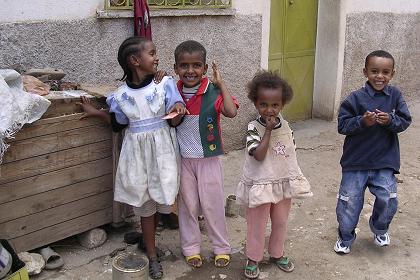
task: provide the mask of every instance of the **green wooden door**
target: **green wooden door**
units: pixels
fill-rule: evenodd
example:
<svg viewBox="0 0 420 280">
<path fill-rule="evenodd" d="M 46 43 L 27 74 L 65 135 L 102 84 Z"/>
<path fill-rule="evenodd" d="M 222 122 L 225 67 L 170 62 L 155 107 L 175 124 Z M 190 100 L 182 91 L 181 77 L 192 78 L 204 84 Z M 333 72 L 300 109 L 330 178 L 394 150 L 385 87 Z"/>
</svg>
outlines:
<svg viewBox="0 0 420 280">
<path fill-rule="evenodd" d="M 284 108 L 283 113 L 288 119 L 293 120 L 306 119 L 311 118 L 312 110 L 312 104 L 315 50 L 317 14 L 318 0 L 271 0 L 270 30 L 269 47 L 269 70 L 279 70 L 282 77 L 288 81 L 294 90 L 294 99 Z"/>
</svg>

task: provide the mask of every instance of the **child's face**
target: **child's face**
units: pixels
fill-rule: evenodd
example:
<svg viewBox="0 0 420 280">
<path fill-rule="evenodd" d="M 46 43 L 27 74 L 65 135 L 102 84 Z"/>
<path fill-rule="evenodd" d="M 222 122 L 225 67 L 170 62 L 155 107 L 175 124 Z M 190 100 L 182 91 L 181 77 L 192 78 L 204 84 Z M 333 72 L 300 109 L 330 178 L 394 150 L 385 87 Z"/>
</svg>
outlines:
<svg viewBox="0 0 420 280">
<path fill-rule="evenodd" d="M 393 60 L 389 58 L 379 57 L 374 56 L 374 57 L 369 58 L 368 62 L 367 67 L 363 69 L 364 75 L 368 80 L 370 84 L 376 91 L 380 91 L 384 89 L 384 88 L 389 82 L 392 78 L 394 74 L 394 69 Z"/>
<path fill-rule="evenodd" d="M 144 72 L 147 74 L 155 74 L 157 70 L 159 59 L 157 58 L 157 54 L 155 45 L 151 42 L 149 41 L 144 44 L 142 49 L 141 50 L 138 54 L 134 55 L 133 60 L 131 60 L 134 67 L 138 67 Z"/>
<path fill-rule="evenodd" d="M 265 120 L 269 117 L 277 117 L 283 107 L 282 98 L 282 92 L 281 88 L 258 88 L 258 97 L 254 104 L 261 117 Z"/>
<path fill-rule="evenodd" d="M 203 54 L 200 52 L 195 52 L 191 53 L 186 52 L 179 54 L 178 60 L 174 67 L 175 73 L 180 76 L 178 77 L 183 83 L 185 87 L 189 88 L 193 87 L 197 85 L 201 82 L 203 75 L 205 75 L 208 68 L 208 65 L 204 63 Z"/>
</svg>

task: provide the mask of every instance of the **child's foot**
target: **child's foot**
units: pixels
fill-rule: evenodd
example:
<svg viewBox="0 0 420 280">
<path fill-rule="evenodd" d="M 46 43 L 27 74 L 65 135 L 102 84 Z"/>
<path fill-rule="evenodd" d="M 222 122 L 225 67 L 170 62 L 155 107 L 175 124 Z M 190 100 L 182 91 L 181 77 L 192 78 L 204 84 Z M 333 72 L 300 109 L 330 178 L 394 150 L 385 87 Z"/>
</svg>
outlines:
<svg viewBox="0 0 420 280">
<path fill-rule="evenodd" d="M 247 278 L 251 279 L 255 279 L 259 277 L 260 272 L 258 264 L 259 263 L 249 259 L 248 258 L 246 265 L 244 269 L 244 273 Z"/>
<path fill-rule="evenodd" d="M 203 263 L 201 255 L 197 254 L 197 255 L 186 256 L 185 259 L 188 265 L 193 266 L 191 267 L 197 268 L 201 267 Z"/>
<path fill-rule="evenodd" d="M 387 233 L 380 235 L 374 234 L 374 243 L 378 246 L 382 247 L 384 246 L 388 246 L 390 243 L 390 238 L 388 233 Z"/>
<path fill-rule="evenodd" d="M 336 242 L 334 247 L 334 251 L 338 254 L 346 254 L 350 253 L 350 246 L 344 246 L 343 241 L 342 242 L 341 238 L 338 238 Z"/>
<path fill-rule="evenodd" d="M 220 254 L 215 256 L 214 265 L 217 267 L 225 267 L 229 265 L 230 263 L 230 255 L 222 254 Z"/>
<path fill-rule="evenodd" d="M 163 276 L 163 270 L 162 266 L 158 260 L 157 258 L 150 258 L 149 261 L 149 275 L 151 279 L 161 279 Z"/>
<path fill-rule="evenodd" d="M 274 263 L 278 268 L 286 272 L 292 272 L 294 269 L 294 263 L 287 257 L 283 256 L 279 258 L 276 258 L 270 257 L 270 262 Z"/>
</svg>

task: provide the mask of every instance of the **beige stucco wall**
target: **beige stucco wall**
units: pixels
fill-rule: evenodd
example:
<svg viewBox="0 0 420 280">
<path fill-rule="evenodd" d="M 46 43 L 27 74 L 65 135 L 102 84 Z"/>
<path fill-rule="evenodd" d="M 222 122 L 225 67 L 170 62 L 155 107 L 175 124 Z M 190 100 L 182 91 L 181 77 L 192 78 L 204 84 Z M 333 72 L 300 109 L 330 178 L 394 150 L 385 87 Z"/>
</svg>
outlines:
<svg viewBox="0 0 420 280">
<path fill-rule="evenodd" d="M 0 5 L 5 4 L 9 13 L 0 12 L 0 69 L 14 65 L 23 69 L 32 68 L 53 67 L 63 69 L 67 74 L 64 80 L 90 84 L 119 84 L 116 80 L 121 77 L 122 73 L 116 59 L 116 54 L 120 43 L 133 33 L 131 12 L 97 18 L 95 10 L 102 8 L 103 1 L 65 1 L 33 0 L 32 4 L 25 0 L 0 0 Z M 243 147 L 246 127 L 249 120 L 255 117 L 255 110 L 246 97 L 245 85 L 261 67 L 262 39 L 262 17 L 261 10 L 250 11 L 245 4 L 232 10 L 181 12 L 152 12 L 153 38 L 157 46 L 161 68 L 173 75 L 173 50 L 182 40 L 193 39 L 200 41 L 207 49 L 209 62 L 214 60 L 218 63 L 230 91 L 238 100 L 240 107 L 238 116 L 233 119 L 223 119 L 222 124 L 226 149 L 229 150 Z M 52 9 L 44 8 L 48 3 Z"/>
<path fill-rule="evenodd" d="M 415 76 L 420 67 L 420 44 L 415 34 L 420 34 L 420 24 L 419 20 L 420 6 L 420 1 L 414 0 L 403 0 L 399 1 L 389 0 L 319 0 L 315 71 L 313 116 L 328 119 L 335 119 L 340 102 L 352 91 L 362 86 L 365 80 L 362 72 L 365 56 L 370 52 L 377 49 L 382 49 L 390 51 L 396 59 L 396 74 L 393 83 L 401 88 L 409 102 L 417 98 L 415 94 L 419 84 Z"/>
<path fill-rule="evenodd" d="M 341 99 L 345 98 L 350 92 L 361 87 L 365 81 L 362 71 L 366 55 L 373 50 L 382 49 L 390 52 L 395 57 L 395 67 L 396 73 L 390 83 L 399 87 L 402 91 L 405 98 L 408 102 L 419 100 L 417 93 L 420 83 L 418 79 L 418 74 L 420 70 L 420 42 L 417 35 L 420 34 L 420 12 L 416 13 L 398 14 L 392 13 L 368 12 L 366 13 L 353 13 L 348 15 L 346 21 L 346 37 L 344 61 L 343 81 L 343 85 L 341 93 Z"/>
<path fill-rule="evenodd" d="M 234 9 L 235 8 L 239 14 L 246 15 L 260 15 L 262 18 L 262 28 L 261 32 L 262 36 L 261 45 L 261 69 L 268 69 L 269 42 L 270 24 L 270 6 L 271 0 L 257 0 L 259 1 L 251 0 L 237 0 L 233 2 Z"/>
</svg>

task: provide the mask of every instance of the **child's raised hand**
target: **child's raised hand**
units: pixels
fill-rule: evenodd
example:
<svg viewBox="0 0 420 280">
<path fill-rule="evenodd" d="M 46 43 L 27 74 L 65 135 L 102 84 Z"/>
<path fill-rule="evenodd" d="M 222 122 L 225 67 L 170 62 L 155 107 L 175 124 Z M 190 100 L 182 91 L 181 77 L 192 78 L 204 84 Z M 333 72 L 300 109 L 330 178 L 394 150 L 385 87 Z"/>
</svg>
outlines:
<svg viewBox="0 0 420 280">
<path fill-rule="evenodd" d="M 277 124 L 277 118 L 275 117 L 268 117 L 265 119 L 266 123 L 266 130 L 270 130 L 270 131 L 274 129 L 274 128 Z"/>
<path fill-rule="evenodd" d="M 167 75 L 167 72 L 163 70 L 158 70 L 155 74 L 154 79 L 155 83 L 159 84 L 162 81 L 163 77 Z"/>
<path fill-rule="evenodd" d="M 390 122 L 391 121 L 390 116 L 388 113 L 380 111 L 380 110 L 377 109 L 375 110 L 376 114 L 376 122 L 380 124 L 381 125 L 388 125 Z"/>
<path fill-rule="evenodd" d="M 84 112 L 82 116 L 78 119 L 84 119 L 90 117 L 98 116 L 98 112 L 101 112 L 93 106 L 90 99 L 85 96 L 81 96 L 81 102 L 76 103 L 76 104 L 81 106 Z"/>
<path fill-rule="evenodd" d="M 376 113 L 374 112 L 366 111 L 363 116 L 362 119 L 363 123 L 367 126 L 369 127 L 375 124 L 376 124 Z"/>
<path fill-rule="evenodd" d="M 215 62 L 212 62 L 213 78 L 212 76 L 211 82 L 220 88 L 221 87 L 223 83 L 223 79 L 222 78 L 219 70 L 218 67 Z"/>
</svg>

